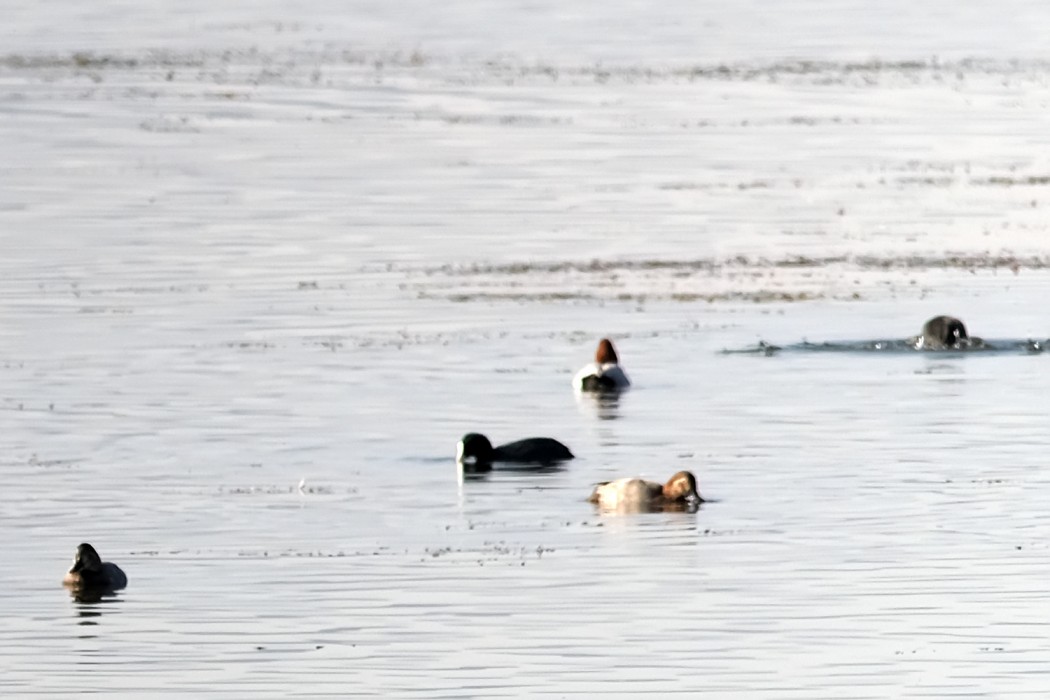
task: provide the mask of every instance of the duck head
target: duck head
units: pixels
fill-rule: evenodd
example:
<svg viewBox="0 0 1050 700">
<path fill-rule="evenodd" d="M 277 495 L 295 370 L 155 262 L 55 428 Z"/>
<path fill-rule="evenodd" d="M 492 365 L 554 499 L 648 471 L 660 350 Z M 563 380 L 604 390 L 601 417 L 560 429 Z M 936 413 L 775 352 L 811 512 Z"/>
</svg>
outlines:
<svg viewBox="0 0 1050 700">
<path fill-rule="evenodd" d="M 603 338 L 599 343 L 595 356 L 595 362 L 600 365 L 607 364 L 618 364 L 618 358 L 612 343 L 609 339 Z"/>
<path fill-rule="evenodd" d="M 704 502 L 699 494 L 697 488 L 697 482 L 695 477 L 690 471 L 680 471 L 672 476 L 664 486 L 663 491 L 664 497 L 671 501 L 680 502 L 685 501 Z"/>
<path fill-rule="evenodd" d="M 81 543 L 77 548 L 73 565 L 68 572 L 72 574 L 79 573 L 83 571 L 96 571 L 101 569 L 102 563 L 101 559 L 92 545 L 85 543 Z"/>
<path fill-rule="evenodd" d="M 457 446 L 457 462 L 468 465 L 478 465 L 493 462 L 494 450 L 490 441 L 483 435 L 475 433 L 468 433 L 462 437 Z"/>
<path fill-rule="evenodd" d="M 936 316 L 925 323 L 923 330 L 923 337 L 948 347 L 956 347 L 969 338 L 966 328 L 962 321 L 957 318 L 949 316 Z"/>
</svg>

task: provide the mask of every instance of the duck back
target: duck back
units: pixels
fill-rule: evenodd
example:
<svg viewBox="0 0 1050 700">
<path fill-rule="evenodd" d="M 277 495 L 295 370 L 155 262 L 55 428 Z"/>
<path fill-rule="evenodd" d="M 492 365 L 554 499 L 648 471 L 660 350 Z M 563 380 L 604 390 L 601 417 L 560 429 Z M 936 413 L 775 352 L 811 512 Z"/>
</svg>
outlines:
<svg viewBox="0 0 1050 700">
<path fill-rule="evenodd" d="M 546 464 L 573 459 L 574 455 L 565 445 L 551 438 L 528 438 L 502 445 L 496 448 L 495 455 L 498 460 L 513 462 L 532 462 Z"/>
</svg>

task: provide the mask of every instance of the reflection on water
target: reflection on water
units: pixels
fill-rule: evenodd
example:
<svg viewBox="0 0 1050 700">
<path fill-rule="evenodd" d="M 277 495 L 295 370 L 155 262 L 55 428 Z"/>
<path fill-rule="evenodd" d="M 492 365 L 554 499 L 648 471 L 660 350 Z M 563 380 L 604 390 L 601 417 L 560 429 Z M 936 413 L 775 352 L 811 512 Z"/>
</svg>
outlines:
<svg viewBox="0 0 1050 700">
<path fill-rule="evenodd" d="M 99 631 L 94 629 L 99 626 L 101 619 L 105 613 L 111 613 L 119 609 L 112 606 L 120 602 L 120 598 L 115 593 L 98 590 L 68 590 L 74 602 L 74 608 L 78 619 L 76 624 L 80 627 L 93 628 L 76 635 L 80 639 L 97 639 L 100 635 Z"/>
<path fill-rule="evenodd" d="M 653 503 L 642 503 L 620 504 L 614 507 L 595 506 L 602 515 L 626 515 L 642 513 L 696 513 L 701 507 L 701 503 L 692 501 L 685 502 Z"/>
<path fill-rule="evenodd" d="M 567 461 L 554 464 L 538 463 L 505 462 L 483 463 L 471 463 L 455 462 L 460 473 L 465 480 L 483 480 L 502 473 L 542 475 L 560 473 L 569 467 Z"/>
<path fill-rule="evenodd" d="M 71 598 L 77 603 L 81 604 L 80 609 L 84 610 L 93 609 L 89 606 L 97 604 L 118 603 L 120 600 L 118 593 L 107 589 L 71 587 L 66 587 Z"/>
<path fill-rule="evenodd" d="M 582 413 L 594 414 L 599 420 L 608 421 L 617 420 L 620 416 L 620 404 L 628 392 L 624 391 L 614 391 L 610 392 L 576 392 L 575 396 Z"/>
</svg>

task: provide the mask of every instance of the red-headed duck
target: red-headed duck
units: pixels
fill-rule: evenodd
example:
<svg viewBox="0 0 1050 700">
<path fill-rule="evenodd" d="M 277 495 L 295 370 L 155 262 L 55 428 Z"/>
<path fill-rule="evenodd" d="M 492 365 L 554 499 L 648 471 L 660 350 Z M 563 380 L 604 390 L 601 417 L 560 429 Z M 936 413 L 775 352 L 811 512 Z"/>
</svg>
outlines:
<svg viewBox="0 0 1050 700">
<path fill-rule="evenodd" d="M 625 478 L 598 484 L 588 500 L 605 509 L 616 510 L 634 510 L 641 511 L 680 508 L 704 502 L 697 490 L 697 481 L 690 471 L 680 471 L 672 476 L 666 484 L 635 478 Z"/>
<path fill-rule="evenodd" d="M 505 444 L 494 448 L 489 440 L 482 434 L 470 433 L 463 436 L 457 447 L 457 462 L 479 468 L 488 468 L 494 462 L 532 463 L 546 465 L 573 459 L 574 455 L 565 445 L 551 438 L 529 438 Z"/>
<path fill-rule="evenodd" d="M 82 543 L 77 548 L 73 565 L 66 574 L 63 581 L 64 586 L 79 590 L 115 591 L 124 588 L 127 584 L 127 578 L 125 574 L 117 565 L 110 562 L 103 562 L 93 546 L 87 543 Z"/>
<path fill-rule="evenodd" d="M 618 357 L 611 341 L 604 337 L 599 343 L 595 356 L 594 362 L 585 366 L 574 376 L 573 385 L 577 391 L 604 392 L 613 392 L 627 389 L 630 385 L 630 381 L 622 368 L 618 365 Z"/>
</svg>

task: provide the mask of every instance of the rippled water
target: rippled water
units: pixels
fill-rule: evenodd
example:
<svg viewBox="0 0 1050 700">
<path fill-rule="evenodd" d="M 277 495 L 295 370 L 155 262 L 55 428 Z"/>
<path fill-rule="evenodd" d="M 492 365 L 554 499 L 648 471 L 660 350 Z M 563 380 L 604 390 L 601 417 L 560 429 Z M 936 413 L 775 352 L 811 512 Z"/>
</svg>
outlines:
<svg viewBox="0 0 1050 700">
<path fill-rule="evenodd" d="M 1042 697 L 1050 630 L 1042 615 L 1048 577 L 1046 355 L 1026 344 L 1045 341 L 1050 258 L 1045 220 L 1047 63 L 1045 5 L 854 4 L 721 7 L 477 2 L 442 10 L 428 3 L 317 5 L 309 15 L 290 3 L 161 6 L 104 2 L 62 12 L 30 4 L 8 11 L 0 69 L 0 467 L 3 471 L 0 693 L 7 697 L 103 692 L 112 695 L 477 697 L 706 694 L 721 698 Z M 585 500 L 595 482 L 632 474 L 660 480 L 691 468 L 707 501 L 697 513 L 600 514 Z M 501 442 L 537 434 L 561 438 L 579 457 L 562 468 L 459 477 L 454 443 L 471 430 Z M 76 603 L 59 584 L 79 541 L 124 567 L 130 586 L 96 603 Z M 635 388 L 614 401 L 574 397 L 569 380 L 604 334 L 613 337 Z M 939 313 L 956 314 L 1001 352 L 915 353 L 897 345 Z M 865 351 L 880 338 L 892 352 Z"/>
</svg>

